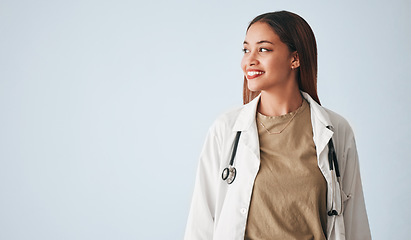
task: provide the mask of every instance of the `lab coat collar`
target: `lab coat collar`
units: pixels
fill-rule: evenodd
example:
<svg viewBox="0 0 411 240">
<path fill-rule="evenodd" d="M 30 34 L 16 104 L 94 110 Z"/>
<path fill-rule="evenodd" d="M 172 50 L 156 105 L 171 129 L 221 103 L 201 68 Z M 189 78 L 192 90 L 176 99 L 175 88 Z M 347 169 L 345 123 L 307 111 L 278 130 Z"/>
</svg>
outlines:
<svg viewBox="0 0 411 240">
<path fill-rule="evenodd" d="M 246 131 L 250 128 L 251 124 L 255 123 L 256 112 L 258 103 L 261 96 L 261 93 L 251 101 L 244 105 L 233 127 L 232 131 Z M 316 118 L 315 124 L 313 123 L 314 128 L 321 126 L 314 126 L 318 124 L 322 125 L 323 128 L 328 126 L 330 130 L 333 130 L 333 126 L 326 111 L 314 100 L 312 99 L 310 95 L 305 92 L 301 91 L 303 97 L 307 100 L 310 105 L 310 108 L 312 112 L 312 120 L 314 120 L 313 117 L 314 115 Z M 316 129 L 312 129 L 315 131 Z"/>
</svg>

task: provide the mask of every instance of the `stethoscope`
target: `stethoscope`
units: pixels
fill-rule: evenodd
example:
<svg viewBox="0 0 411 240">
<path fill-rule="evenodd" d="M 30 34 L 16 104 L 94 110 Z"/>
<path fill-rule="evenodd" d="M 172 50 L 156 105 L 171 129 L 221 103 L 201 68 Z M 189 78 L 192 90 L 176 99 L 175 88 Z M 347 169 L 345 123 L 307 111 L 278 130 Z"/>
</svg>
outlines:
<svg viewBox="0 0 411 240">
<path fill-rule="evenodd" d="M 236 174 L 237 173 L 236 169 L 233 165 L 235 156 L 237 151 L 238 144 L 241 133 L 241 131 L 237 131 L 236 138 L 235 137 L 234 147 L 230 161 L 229 166 L 225 168 L 224 169 L 222 173 L 222 179 L 227 181 L 228 184 L 230 184 L 235 180 Z"/>
<path fill-rule="evenodd" d="M 235 167 L 233 166 L 234 162 L 234 160 L 237 150 L 239 139 L 240 139 L 241 131 L 237 131 L 234 143 L 234 146 L 229 164 L 229 166 L 225 168 L 222 172 L 222 179 L 228 183 L 228 184 L 232 184 L 234 181 L 236 177 L 237 172 Z M 335 168 L 335 174 L 340 187 L 341 188 L 339 167 L 333 142 L 332 137 L 328 143 L 329 152 L 328 150 L 329 169 L 331 173 L 333 179 L 332 184 L 333 189 L 335 189 L 334 182 L 334 176 L 333 172 Z M 343 206 L 341 193 L 340 191 L 341 203 L 341 207 L 340 212 L 336 212 L 338 211 L 334 209 L 334 195 L 336 194 L 333 194 L 332 205 L 331 210 L 327 213 L 329 216 L 338 215 L 343 212 Z M 328 125 L 327 128 L 329 128 Z"/>
</svg>

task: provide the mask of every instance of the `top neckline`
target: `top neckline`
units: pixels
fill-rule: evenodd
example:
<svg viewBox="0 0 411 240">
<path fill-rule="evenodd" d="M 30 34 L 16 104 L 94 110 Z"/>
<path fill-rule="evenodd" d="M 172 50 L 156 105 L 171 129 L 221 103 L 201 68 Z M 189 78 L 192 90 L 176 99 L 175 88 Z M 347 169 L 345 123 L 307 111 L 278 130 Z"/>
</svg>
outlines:
<svg viewBox="0 0 411 240">
<path fill-rule="evenodd" d="M 308 105 L 308 104 L 307 100 L 303 98 L 303 102 L 301 106 L 295 110 L 291 112 L 282 115 L 274 116 L 268 116 L 261 113 L 257 111 L 257 118 L 260 119 L 268 121 L 273 120 L 281 120 L 291 118 L 298 110 L 300 114 L 302 112 L 303 112 Z"/>
</svg>

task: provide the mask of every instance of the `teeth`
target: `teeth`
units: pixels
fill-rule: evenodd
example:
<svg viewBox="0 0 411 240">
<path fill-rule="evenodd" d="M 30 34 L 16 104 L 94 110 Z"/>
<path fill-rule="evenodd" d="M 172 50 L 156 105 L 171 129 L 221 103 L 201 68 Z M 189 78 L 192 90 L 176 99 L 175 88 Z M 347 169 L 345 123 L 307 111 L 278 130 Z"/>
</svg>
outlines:
<svg viewBox="0 0 411 240">
<path fill-rule="evenodd" d="M 251 71 L 246 73 L 248 74 L 247 75 L 251 76 L 258 75 L 256 74 L 260 75 L 264 73 L 265 72 L 257 71 Z"/>
</svg>

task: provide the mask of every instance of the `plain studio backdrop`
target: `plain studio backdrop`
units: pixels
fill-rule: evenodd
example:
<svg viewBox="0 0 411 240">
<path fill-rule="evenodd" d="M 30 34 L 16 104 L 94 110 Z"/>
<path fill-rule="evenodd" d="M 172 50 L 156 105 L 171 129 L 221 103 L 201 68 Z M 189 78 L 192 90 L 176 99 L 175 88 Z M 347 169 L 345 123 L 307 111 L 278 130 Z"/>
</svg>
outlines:
<svg viewBox="0 0 411 240">
<path fill-rule="evenodd" d="M 410 109 L 411 95 L 410 62 L 411 22 L 409 1 L 185 1 L 101 1 L 93 0 L 71 1 L 22 1 L 0 0 L 0 239 L 182 239 L 192 194 L 199 154 L 208 128 L 217 116 L 229 109 L 242 105 L 243 76 L 240 67 L 242 45 L 247 25 L 255 16 L 269 11 L 288 10 L 301 15 L 311 26 L 317 38 L 319 61 L 318 90 L 322 105 L 343 115 L 353 127 L 356 137 L 365 197 L 373 239 L 408 239 L 411 195 L 409 186 L 411 119 Z"/>
</svg>

